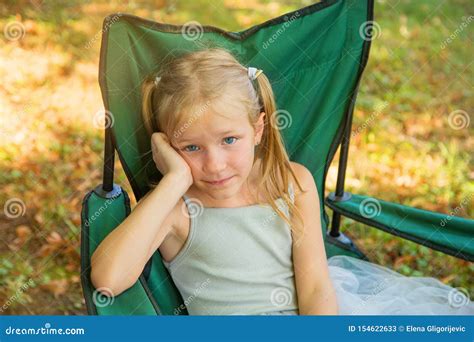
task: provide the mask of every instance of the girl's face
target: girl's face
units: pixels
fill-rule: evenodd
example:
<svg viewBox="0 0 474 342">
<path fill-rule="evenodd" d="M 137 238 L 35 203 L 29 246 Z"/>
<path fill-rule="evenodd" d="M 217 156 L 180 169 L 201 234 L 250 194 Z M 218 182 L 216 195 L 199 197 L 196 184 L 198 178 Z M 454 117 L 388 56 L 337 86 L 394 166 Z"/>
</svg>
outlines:
<svg viewBox="0 0 474 342">
<path fill-rule="evenodd" d="M 211 205 L 223 206 L 228 205 L 235 205 L 243 200 L 248 192 L 246 181 L 253 172 L 255 144 L 261 141 L 263 130 L 265 112 L 261 113 L 255 129 L 250 123 L 245 115 L 239 114 L 233 114 L 219 115 L 209 111 L 189 124 L 185 129 L 181 130 L 182 134 L 175 139 L 175 147 L 191 168 L 194 182 L 190 190 L 198 194 L 199 198 Z"/>
</svg>

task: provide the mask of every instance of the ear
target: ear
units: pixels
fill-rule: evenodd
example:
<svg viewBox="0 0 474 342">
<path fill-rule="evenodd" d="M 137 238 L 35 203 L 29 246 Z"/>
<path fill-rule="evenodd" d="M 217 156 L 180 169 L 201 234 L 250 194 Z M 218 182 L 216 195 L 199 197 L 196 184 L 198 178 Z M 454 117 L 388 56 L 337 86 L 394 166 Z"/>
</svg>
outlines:
<svg viewBox="0 0 474 342">
<path fill-rule="evenodd" d="M 257 144 L 259 144 L 262 138 L 262 137 L 264 130 L 264 122 L 265 112 L 261 112 L 256 124 L 255 125 L 255 139 L 254 143 Z"/>
</svg>

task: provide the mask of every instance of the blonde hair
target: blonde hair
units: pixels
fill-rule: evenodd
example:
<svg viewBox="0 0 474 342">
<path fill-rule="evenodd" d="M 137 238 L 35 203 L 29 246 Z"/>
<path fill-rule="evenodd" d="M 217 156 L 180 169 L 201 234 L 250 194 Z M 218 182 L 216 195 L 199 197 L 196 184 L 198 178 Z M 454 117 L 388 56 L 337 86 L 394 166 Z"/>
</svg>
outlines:
<svg viewBox="0 0 474 342">
<path fill-rule="evenodd" d="M 257 158 L 261 158 L 257 189 L 258 195 L 263 188 L 263 198 L 292 229 L 293 236 L 304 231 L 302 216 L 287 194 L 291 174 L 301 192 L 303 190 L 293 171 L 279 130 L 275 123 L 277 111 L 271 84 L 263 72 L 253 82 L 249 79 L 247 68 L 241 65 L 230 52 L 222 48 L 208 48 L 185 54 L 172 60 L 162 70 L 160 74 L 153 73 L 142 83 L 142 114 L 145 127 L 149 135 L 157 131 L 165 133 L 171 140 L 178 137 L 182 130 L 176 128 L 182 126 L 186 119 L 204 111 L 211 102 L 216 113 L 224 112 L 231 106 L 236 106 L 241 112 L 246 113 L 250 124 L 255 128 L 260 112 L 265 111 L 263 136 L 255 152 L 254 163 Z M 278 207 L 274 199 L 281 197 L 288 206 L 290 217 L 297 217 L 299 230 L 295 228 L 292 223 Z M 157 186 L 150 183 L 151 188 Z"/>
</svg>

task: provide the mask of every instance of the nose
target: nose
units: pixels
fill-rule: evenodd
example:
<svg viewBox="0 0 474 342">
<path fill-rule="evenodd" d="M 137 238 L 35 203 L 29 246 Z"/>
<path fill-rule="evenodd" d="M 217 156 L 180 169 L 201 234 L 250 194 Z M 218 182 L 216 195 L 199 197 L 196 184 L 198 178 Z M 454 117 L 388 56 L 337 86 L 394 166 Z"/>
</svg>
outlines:
<svg viewBox="0 0 474 342">
<path fill-rule="evenodd" d="M 213 175 L 218 177 L 223 176 L 224 171 L 226 168 L 226 158 L 224 154 L 221 150 L 215 149 L 208 149 L 206 155 L 206 159 L 204 163 L 204 172 L 210 175 Z"/>
</svg>

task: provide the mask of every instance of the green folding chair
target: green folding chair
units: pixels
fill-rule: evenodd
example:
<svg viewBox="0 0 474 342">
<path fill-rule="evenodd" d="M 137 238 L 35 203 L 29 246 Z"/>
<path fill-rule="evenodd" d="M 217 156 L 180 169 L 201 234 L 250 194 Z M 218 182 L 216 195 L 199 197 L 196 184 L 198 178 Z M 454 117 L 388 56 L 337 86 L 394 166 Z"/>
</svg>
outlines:
<svg viewBox="0 0 474 342">
<path fill-rule="evenodd" d="M 159 181 L 161 177 L 149 153 L 150 139 L 141 121 L 141 84 L 146 76 L 159 70 L 170 58 L 207 47 L 222 47 L 231 51 L 243 65 L 262 68 L 272 84 L 278 108 L 291 114 L 291 122 L 281 131 L 291 160 L 304 164 L 312 172 L 320 194 L 321 220 L 327 256 L 346 255 L 367 260 L 366 256 L 339 229 L 341 215 L 451 255 L 468 260 L 474 260 L 474 221 L 413 208 L 360 195 L 352 195 L 343 191 L 353 112 L 359 83 L 369 55 L 373 15 L 373 0 L 327 0 L 286 14 L 240 32 L 228 32 L 212 26 L 179 26 L 159 23 L 120 13 L 110 15 L 104 20 L 99 72 L 102 95 L 107 115 L 105 134 L 105 150 L 103 182 L 84 197 L 82 211 L 81 258 L 81 280 L 88 313 L 96 315 L 163 315 L 186 314 L 185 304 L 162 262 L 160 252 L 156 252 L 147 264 L 141 276 L 132 287 L 114 298 L 107 298 L 93 288 L 90 278 L 90 258 L 99 243 L 128 216 L 131 210 L 128 194 L 118 185 L 113 183 L 114 156 L 117 152 L 137 201 L 149 191 L 149 181 Z M 325 182 L 329 167 L 340 144 L 341 150 L 336 191 L 324 199 Z M 325 205 L 333 210 L 332 224 L 329 230 L 329 219 Z"/>
</svg>

